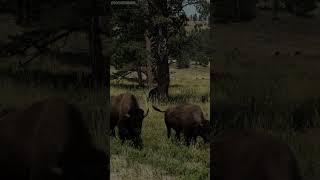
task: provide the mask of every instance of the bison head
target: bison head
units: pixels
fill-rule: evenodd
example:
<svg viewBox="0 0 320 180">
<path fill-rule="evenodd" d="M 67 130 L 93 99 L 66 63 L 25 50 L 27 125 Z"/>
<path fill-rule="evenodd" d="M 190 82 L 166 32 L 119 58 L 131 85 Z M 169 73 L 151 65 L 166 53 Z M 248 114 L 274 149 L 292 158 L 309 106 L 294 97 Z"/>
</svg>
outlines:
<svg viewBox="0 0 320 180">
<path fill-rule="evenodd" d="M 129 132 L 130 134 L 131 135 L 135 137 L 140 136 L 141 132 L 142 124 L 144 118 L 148 115 L 149 111 L 149 109 L 148 109 L 146 114 L 143 113 L 145 112 L 141 109 L 140 108 L 136 109 L 131 109 L 125 116 L 128 120 L 130 128 L 133 131 Z"/>
<path fill-rule="evenodd" d="M 208 143 L 210 139 L 210 136 L 212 129 L 210 125 L 210 122 L 207 120 L 202 121 L 199 125 L 199 135 L 204 139 L 205 143 Z"/>
<path fill-rule="evenodd" d="M 146 113 L 145 115 L 144 112 L 142 109 L 138 108 L 136 109 L 131 109 L 125 116 L 126 119 L 127 117 L 128 126 L 130 127 L 127 129 L 118 129 L 120 130 L 119 133 L 120 133 L 124 136 L 129 139 L 132 139 L 134 142 L 135 146 L 142 147 L 141 132 L 143 119 L 148 115 L 149 111 L 149 108 Z"/>
</svg>

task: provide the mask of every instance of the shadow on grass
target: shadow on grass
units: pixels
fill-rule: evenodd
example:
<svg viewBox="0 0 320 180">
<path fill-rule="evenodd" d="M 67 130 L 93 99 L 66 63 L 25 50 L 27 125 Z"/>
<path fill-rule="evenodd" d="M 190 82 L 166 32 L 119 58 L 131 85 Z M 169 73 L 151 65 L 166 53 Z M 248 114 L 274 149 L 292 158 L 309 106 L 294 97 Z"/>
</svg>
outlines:
<svg viewBox="0 0 320 180">
<path fill-rule="evenodd" d="M 146 90 L 150 89 L 145 85 L 146 86 L 141 86 L 137 84 L 129 84 L 117 82 L 111 82 L 110 85 L 111 86 L 115 88 L 126 89 L 133 89 Z M 183 85 L 175 84 L 171 85 L 170 84 L 170 88 L 179 88 L 183 87 Z M 135 81 L 130 81 L 133 82 L 137 82 Z"/>
<path fill-rule="evenodd" d="M 167 103 L 174 104 L 196 102 L 200 102 L 205 103 L 210 101 L 209 94 L 207 93 L 190 95 L 192 94 L 179 94 L 171 95 L 167 98 L 165 99 L 153 100 L 155 99 L 150 99 L 150 102 L 154 102 Z"/>
<path fill-rule="evenodd" d="M 116 83 L 110 83 L 110 86 L 114 88 L 125 89 L 129 89 L 129 90 L 133 89 L 142 90 L 147 90 L 147 87 L 143 87 L 138 85 L 139 84 L 132 84 Z"/>
</svg>

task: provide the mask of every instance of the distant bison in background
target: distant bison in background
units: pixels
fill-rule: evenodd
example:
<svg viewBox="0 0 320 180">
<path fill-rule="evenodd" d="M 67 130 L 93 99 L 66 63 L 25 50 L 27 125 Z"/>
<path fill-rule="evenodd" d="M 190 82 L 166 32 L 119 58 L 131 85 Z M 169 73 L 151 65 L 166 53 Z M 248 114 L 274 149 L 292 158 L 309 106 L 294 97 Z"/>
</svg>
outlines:
<svg viewBox="0 0 320 180">
<path fill-rule="evenodd" d="M 148 94 L 148 100 L 151 101 L 149 100 L 153 101 L 161 99 L 160 98 L 160 93 L 158 87 L 154 87 L 156 88 L 151 89 Z"/>
<path fill-rule="evenodd" d="M 206 103 L 204 102 L 208 102 L 209 98 L 207 95 L 203 95 L 202 97 L 201 95 L 201 102 Z"/>
<path fill-rule="evenodd" d="M 86 180 L 104 180 L 109 177 L 108 170 L 108 159 L 103 151 L 97 150 L 93 145 L 90 134 L 83 121 L 82 116 L 78 109 L 73 105 L 60 98 L 48 98 L 37 102 L 28 107 L 3 116 L 0 120 L 0 179 L 38 180 L 62 179 L 69 180 L 79 179 Z"/>
<path fill-rule="evenodd" d="M 141 136 L 142 123 L 144 118 L 149 114 L 149 108 L 146 114 L 144 114 L 144 110 L 140 108 L 137 100 L 135 96 L 129 93 L 124 93 L 116 96 L 111 96 L 111 112 L 110 117 L 111 117 L 110 121 L 111 135 L 115 137 L 115 127 L 118 126 L 119 132 L 119 136 L 123 144 L 126 139 L 133 140 L 135 146 L 140 148 L 143 146 Z"/>
<path fill-rule="evenodd" d="M 164 116 L 166 126 L 167 128 L 167 134 L 168 138 L 170 138 L 171 132 L 171 128 L 175 130 L 177 139 L 180 140 L 180 132 L 183 132 L 185 139 L 186 144 L 189 145 L 191 140 L 193 140 L 195 144 L 197 136 L 201 136 L 204 140 L 206 142 L 208 142 L 210 137 L 211 129 L 210 122 L 204 118 L 204 117 L 203 113 L 201 109 L 198 105 L 188 104 L 181 104 L 183 105 L 179 105 L 168 108 L 166 111 L 163 111 L 158 108 L 154 106 L 153 107 L 156 111 L 165 113 L 165 118 Z"/>
<path fill-rule="evenodd" d="M 293 153 L 286 143 L 275 137 L 253 130 L 246 130 L 234 129 L 232 130 L 223 132 L 219 135 L 215 137 L 211 144 L 211 162 L 213 173 L 213 179 L 216 180 L 301 180 L 301 178 L 297 162 Z"/>
</svg>

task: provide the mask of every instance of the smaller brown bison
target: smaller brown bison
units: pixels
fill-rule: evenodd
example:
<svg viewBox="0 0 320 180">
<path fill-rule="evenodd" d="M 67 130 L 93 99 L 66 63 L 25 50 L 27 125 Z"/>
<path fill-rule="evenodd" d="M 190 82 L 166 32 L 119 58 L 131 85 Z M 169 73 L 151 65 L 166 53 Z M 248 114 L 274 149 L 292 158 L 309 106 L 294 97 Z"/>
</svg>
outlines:
<svg viewBox="0 0 320 180">
<path fill-rule="evenodd" d="M 92 141 L 90 133 L 83 120 L 81 113 L 78 108 L 62 99 L 58 98 L 49 98 L 34 103 L 28 107 L 20 109 L 17 111 L 4 115 L 0 120 L 0 179 L 38 180 L 49 179 L 47 180 L 60 179 L 71 180 L 75 179 L 90 180 L 94 179 L 99 180 L 104 180 L 108 178 L 108 159 L 105 153 L 101 150 L 96 149 Z"/>
<path fill-rule="evenodd" d="M 218 180 L 301 180 L 301 178 L 297 162 L 293 153 L 287 144 L 280 139 L 256 130 L 236 129 L 231 130 L 226 130 L 214 137 L 211 143 L 211 168 L 213 171 L 213 179 Z"/>
<path fill-rule="evenodd" d="M 141 132 L 143 119 L 149 114 L 149 108 L 144 115 L 144 110 L 140 108 L 137 100 L 135 96 L 129 93 L 124 93 L 116 96 L 111 96 L 111 113 L 110 118 L 111 116 L 110 123 L 111 135 L 115 137 L 115 127 L 118 126 L 119 136 L 123 144 L 126 139 L 133 140 L 134 146 L 141 148 L 143 145 L 141 137 Z"/>
<path fill-rule="evenodd" d="M 159 100 L 160 98 L 160 93 L 158 87 L 154 87 L 156 88 L 151 89 L 148 94 L 148 100 L 151 101 Z"/>
<path fill-rule="evenodd" d="M 197 136 L 201 136 L 204 140 L 206 142 L 208 142 L 211 131 L 211 127 L 209 121 L 205 119 L 203 113 L 201 109 L 198 105 L 188 104 L 181 104 L 183 105 L 179 105 L 171 107 L 164 111 L 163 111 L 158 108 L 154 106 L 153 107 L 156 111 L 165 113 L 165 117 L 164 118 L 167 129 L 167 134 L 168 138 L 170 138 L 171 132 L 171 128 L 175 130 L 177 139 L 180 140 L 180 132 L 183 132 L 185 139 L 186 144 L 189 145 L 192 140 L 195 144 Z"/>
</svg>

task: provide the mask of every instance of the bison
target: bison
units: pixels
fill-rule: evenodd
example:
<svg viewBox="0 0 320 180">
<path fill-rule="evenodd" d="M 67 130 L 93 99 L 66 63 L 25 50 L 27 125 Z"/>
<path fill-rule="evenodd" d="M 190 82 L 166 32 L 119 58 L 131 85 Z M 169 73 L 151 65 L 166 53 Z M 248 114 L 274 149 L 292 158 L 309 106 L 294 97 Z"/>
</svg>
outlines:
<svg viewBox="0 0 320 180">
<path fill-rule="evenodd" d="M 213 179 L 218 180 L 301 180 L 301 178 L 297 162 L 293 153 L 286 143 L 277 138 L 252 129 L 251 130 L 241 129 L 225 131 L 214 137 L 214 139 L 211 143 L 211 162 L 213 173 Z"/>
<path fill-rule="evenodd" d="M 151 101 L 159 100 L 160 98 L 160 94 L 159 89 L 160 88 L 156 87 L 152 89 L 151 89 L 148 94 L 148 100 Z"/>
<path fill-rule="evenodd" d="M 188 104 L 182 104 L 180 105 L 174 106 L 167 109 L 167 110 L 163 111 L 158 108 L 154 106 L 153 107 L 156 111 L 165 113 L 165 117 L 164 118 L 167 129 L 167 137 L 170 138 L 171 132 L 171 128 L 175 130 L 177 139 L 180 140 L 180 132 L 183 132 L 185 139 L 186 144 L 189 145 L 191 140 L 196 144 L 196 140 L 197 136 L 201 136 L 204 140 L 206 142 L 208 142 L 211 131 L 211 127 L 209 121 L 205 119 L 203 113 L 201 109 L 198 105 Z"/>
<path fill-rule="evenodd" d="M 82 116 L 80 112 L 74 105 L 67 103 L 64 99 L 52 97 L 36 102 L 30 106 L 8 114 L 4 116 L 0 119 L 0 179 L 40 180 L 49 179 L 63 179 L 70 180 L 77 179 L 90 180 L 95 179 L 100 180 L 104 180 L 108 178 L 108 159 L 105 152 L 94 147 L 88 128 L 84 124 Z"/>
<path fill-rule="evenodd" d="M 110 126 L 111 130 L 111 135 L 115 137 L 115 127 L 118 126 L 119 132 L 119 136 L 123 144 L 126 139 L 133 140 L 134 145 L 141 148 L 143 146 L 141 136 L 142 123 L 144 118 L 149 114 L 149 108 L 144 115 L 144 110 L 140 108 L 137 100 L 135 96 L 129 93 L 124 93 L 116 96 L 111 96 L 111 122 Z"/>
</svg>

